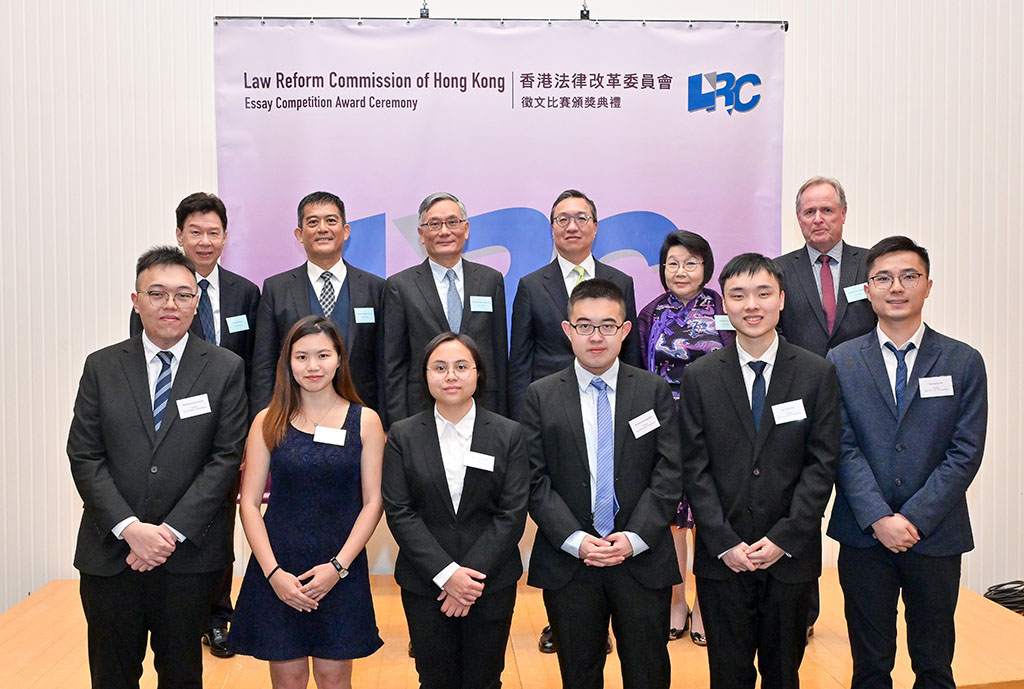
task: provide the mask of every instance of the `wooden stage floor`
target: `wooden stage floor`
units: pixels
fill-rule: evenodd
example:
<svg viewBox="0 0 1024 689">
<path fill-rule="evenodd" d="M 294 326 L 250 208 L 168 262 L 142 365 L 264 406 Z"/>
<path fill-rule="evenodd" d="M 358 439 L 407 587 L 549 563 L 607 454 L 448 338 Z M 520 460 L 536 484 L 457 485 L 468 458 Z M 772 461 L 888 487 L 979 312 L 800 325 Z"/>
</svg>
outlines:
<svg viewBox="0 0 1024 689">
<path fill-rule="evenodd" d="M 78 595 L 78 580 L 58 580 L 50 583 L 0 616 L 0 689 L 81 689 L 89 687 L 85 624 Z M 957 616 L 957 650 L 953 671 L 960 687 L 1024 689 L 1024 618 L 1003 608 L 966 589 L 962 589 Z M 413 661 L 406 656 L 408 636 L 397 587 L 390 575 L 373 578 L 375 607 L 384 647 L 370 658 L 354 661 L 354 686 L 364 689 L 404 689 L 418 686 Z M 821 579 L 822 613 L 800 671 L 803 689 L 836 689 L 849 686 L 851 663 L 842 608 L 842 596 L 834 569 L 828 569 Z M 505 688 L 545 689 L 560 687 L 556 657 L 541 654 L 535 645 L 545 618 L 540 592 L 521 584 L 503 679 Z M 249 658 L 217 659 L 205 653 L 204 687 L 223 689 L 270 689 L 266 663 Z M 709 686 L 706 652 L 685 639 L 669 643 L 674 688 L 703 689 Z M 914 681 L 905 647 L 902 643 L 894 676 L 895 688 L 911 687 Z M 606 669 L 606 687 L 621 688 L 616 655 L 610 655 Z M 140 686 L 150 689 L 157 685 L 150 657 Z M 906 635 L 901 623 L 900 638 Z"/>
</svg>

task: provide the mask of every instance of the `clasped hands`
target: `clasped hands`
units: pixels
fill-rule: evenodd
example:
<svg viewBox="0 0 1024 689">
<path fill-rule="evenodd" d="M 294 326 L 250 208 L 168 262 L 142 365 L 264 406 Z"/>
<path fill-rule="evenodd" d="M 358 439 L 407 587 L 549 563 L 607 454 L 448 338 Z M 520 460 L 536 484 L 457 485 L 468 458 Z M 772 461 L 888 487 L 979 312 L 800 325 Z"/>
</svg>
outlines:
<svg viewBox="0 0 1024 689">
<path fill-rule="evenodd" d="M 177 538 L 166 524 L 157 525 L 139 521 L 135 521 L 127 525 L 120 534 L 129 545 L 131 550 L 125 560 L 132 570 L 143 572 L 150 571 L 163 564 L 174 551 L 177 544 Z"/>
<path fill-rule="evenodd" d="M 447 617 L 463 617 L 467 615 L 472 605 L 483 594 L 485 574 L 470 568 L 460 566 L 449 578 L 437 599 L 442 602 L 441 610 Z"/>
<path fill-rule="evenodd" d="M 902 514 L 895 514 L 881 518 L 872 524 L 873 537 L 888 549 L 895 553 L 905 552 L 916 544 L 920 539 L 920 535 L 915 525 Z"/>
<path fill-rule="evenodd" d="M 628 557 L 633 555 L 633 547 L 627 536 L 621 532 L 615 532 L 602 539 L 589 534 L 585 535 L 579 547 L 579 556 L 587 566 L 602 567 L 608 567 L 620 564 Z"/>
<path fill-rule="evenodd" d="M 301 612 L 311 612 L 318 609 L 318 604 L 333 588 L 339 581 L 337 570 L 331 563 L 325 563 L 314 566 L 297 576 L 283 569 L 277 569 L 272 575 L 269 580 L 270 585 L 280 600 L 292 608 Z"/>
<path fill-rule="evenodd" d="M 742 542 L 724 553 L 722 557 L 723 562 L 733 571 L 739 573 L 746 571 L 752 571 L 769 568 L 785 555 L 784 551 L 765 536 L 752 544 Z"/>
</svg>

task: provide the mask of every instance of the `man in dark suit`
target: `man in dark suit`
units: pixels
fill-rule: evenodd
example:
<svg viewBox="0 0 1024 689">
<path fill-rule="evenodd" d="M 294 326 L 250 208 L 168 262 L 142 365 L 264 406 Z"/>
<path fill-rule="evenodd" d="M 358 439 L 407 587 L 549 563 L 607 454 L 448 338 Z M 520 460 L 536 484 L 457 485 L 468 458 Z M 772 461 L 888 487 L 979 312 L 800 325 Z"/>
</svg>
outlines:
<svg viewBox="0 0 1024 689">
<path fill-rule="evenodd" d="M 197 312 L 189 332 L 196 337 L 226 348 L 240 356 L 244 363 L 246 387 L 249 391 L 255 320 L 260 300 L 260 291 L 250 280 L 217 265 L 227 240 L 227 213 L 223 203 L 216 195 L 198 192 L 185 197 L 176 208 L 176 239 L 185 254 L 196 266 L 195 276 L 199 289 Z M 226 658 L 235 655 L 227 649 L 228 629 L 233 612 L 230 594 L 233 577 L 233 566 L 225 568 L 202 639 L 216 657 Z M 130 317 L 130 334 L 133 338 L 142 332 L 143 325 L 138 312 L 133 308 Z M 234 508 L 230 506 L 232 525 L 234 521 Z"/>
<path fill-rule="evenodd" d="M 701 358 L 685 369 L 682 382 L 683 469 L 685 488 L 697 524 L 693 566 L 705 623 L 712 688 L 755 687 L 758 673 L 753 664 L 756 653 L 764 689 L 796 689 L 805 645 L 806 623 L 811 591 L 821 572 L 821 520 L 832 489 L 839 446 L 839 396 L 834 368 L 821 357 L 787 342 L 774 331 L 786 300 L 783 272 L 774 261 L 758 254 L 742 254 L 732 259 L 720 273 L 724 309 L 737 333 L 736 342 Z"/>
<path fill-rule="evenodd" d="M 636 323 L 636 307 L 632 277 L 597 260 L 592 256 L 592 247 L 596 237 L 598 222 L 595 203 L 580 191 L 572 189 L 560 193 L 551 208 L 550 219 L 556 256 L 551 263 L 521 278 L 513 304 L 509 361 L 509 410 L 513 418 L 520 418 L 525 391 L 530 383 L 560 370 L 572 363 L 573 357 L 571 346 L 560 330 L 560 325 L 565 318 L 569 294 L 580 281 L 596 277 L 612 281 L 623 291 L 626 301 L 626 318 L 632 323 Z M 624 362 L 642 368 L 639 342 L 636 334 L 630 334 L 623 344 L 621 357 Z"/>
<path fill-rule="evenodd" d="M 875 327 L 876 318 L 862 290 L 867 276 L 865 263 L 866 249 L 846 244 L 843 240 L 843 229 L 847 213 L 847 202 L 844 189 L 837 179 L 815 176 L 803 183 L 796 194 L 796 216 L 805 241 L 805 246 L 776 259 L 785 274 L 787 289 L 787 304 L 780 317 L 779 330 L 787 341 L 824 357 L 832 347 L 868 332 Z M 819 614 L 820 604 L 818 589 L 815 584 L 807 624 L 808 639 L 813 633 L 813 626 Z"/>
<path fill-rule="evenodd" d="M 531 384 L 526 393 L 522 419 L 531 466 L 530 513 L 538 528 L 530 563 L 529 584 L 541 588 L 556 645 L 563 687 L 574 689 L 602 687 L 609 619 L 616 637 L 624 688 L 668 689 L 671 675 L 667 648 L 671 587 L 681 581 L 672 540 L 666 528 L 682 495 L 677 418 L 671 392 L 665 379 L 618 361 L 622 342 L 630 331 L 624 295 L 614 283 L 597 277 L 577 285 L 568 300 L 568 320 L 562 322 L 563 333 L 571 342 L 575 358 L 569 367 Z"/>
<path fill-rule="evenodd" d="M 85 362 L 68 439 L 68 451 L 73 477 L 84 504 L 74 563 L 81 573 L 81 596 L 88 627 L 88 647 L 93 688 L 137 689 L 149 634 L 160 685 L 197 689 L 202 687 L 202 657 L 200 637 L 218 583 L 232 560 L 233 488 L 238 472 L 247 420 L 243 362 L 235 353 L 188 335 L 198 299 L 194 264 L 177 249 L 162 247 L 148 251 L 139 259 L 133 303 L 142 320 L 143 334 L 91 354 Z"/>
<path fill-rule="evenodd" d="M 386 280 L 384 362 L 388 422 L 392 423 L 429 408 L 427 391 L 423 389 L 418 373 L 424 348 L 436 335 L 448 331 L 470 335 L 479 347 L 488 370 L 487 387 L 479 397 L 483 407 L 507 416 L 507 390 L 508 344 L 503 275 L 490 267 L 464 260 L 462 252 L 469 235 L 469 223 L 465 207 L 454 195 L 440 192 L 427 196 L 419 206 L 419 236 L 428 256 L 424 262 L 393 275 Z"/>
<path fill-rule="evenodd" d="M 842 446 L 837 479 L 837 493 L 827 534 L 841 543 L 838 565 L 853 660 L 852 687 L 892 687 L 891 672 L 895 663 L 897 602 L 901 595 L 905 606 L 908 648 L 918 687 L 955 688 L 951 665 L 954 651 L 954 615 L 959 589 L 962 554 L 974 549 L 966 492 L 980 466 L 986 438 L 987 410 L 986 371 L 981 355 L 968 345 L 935 332 L 923 323 L 922 310 L 931 288 L 928 252 L 908 238 L 897 236 L 881 240 L 868 252 L 868 299 L 878 318 L 878 328 L 829 352 L 828 358 L 835 364 L 842 395 Z"/>
<path fill-rule="evenodd" d="M 335 322 L 344 338 L 355 388 L 364 404 L 377 411 L 386 425 L 384 409 L 382 352 L 383 338 L 383 279 L 353 266 L 342 259 L 344 245 L 350 235 L 350 227 L 345 221 L 345 207 L 341 199 L 330 192 L 317 191 L 305 196 L 298 205 L 295 236 L 305 249 L 307 261 L 293 269 L 270 277 L 265 281 L 256 330 L 252 389 L 250 404 L 254 414 L 269 404 L 275 382 L 276 368 L 284 336 L 297 320 L 308 315 L 325 315 Z"/>
</svg>

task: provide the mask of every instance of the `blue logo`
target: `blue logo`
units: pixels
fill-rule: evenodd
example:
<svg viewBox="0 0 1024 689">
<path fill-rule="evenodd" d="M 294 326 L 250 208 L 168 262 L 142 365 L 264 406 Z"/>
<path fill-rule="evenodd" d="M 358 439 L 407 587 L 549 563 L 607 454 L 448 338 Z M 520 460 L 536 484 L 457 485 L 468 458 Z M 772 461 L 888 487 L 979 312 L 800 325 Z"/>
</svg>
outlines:
<svg viewBox="0 0 1024 689">
<path fill-rule="evenodd" d="M 737 79 L 732 72 L 695 74 L 688 77 L 688 111 L 704 110 L 710 112 L 716 109 L 717 99 L 721 98 L 728 114 L 734 112 L 746 112 L 756 107 L 761 98 L 761 94 L 753 94 L 745 101 L 740 90 L 745 86 L 756 87 L 762 84 L 760 77 L 755 74 L 746 74 Z M 712 90 L 704 92 L 704 81 Z"/>
</svg>

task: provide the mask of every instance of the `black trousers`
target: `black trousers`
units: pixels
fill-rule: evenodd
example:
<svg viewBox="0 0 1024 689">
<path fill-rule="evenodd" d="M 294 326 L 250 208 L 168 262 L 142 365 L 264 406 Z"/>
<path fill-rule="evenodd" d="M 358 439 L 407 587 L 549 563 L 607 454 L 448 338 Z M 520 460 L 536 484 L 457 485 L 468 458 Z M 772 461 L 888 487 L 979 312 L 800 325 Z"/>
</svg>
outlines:
<svg viewBox="0 0 1024 689">
<path fill-rule="evenodd" d="M 229 626 L 233 612 L 233 607 L 230 596 L 233 579 L 233 566 L 228 566 L 223 572 L 214 597 L 204 629 L 204 631 L 216 628 L 225 628 Z"/>
<path fill-rule="evenodd" d="M 958 598 L 961 569 L 961 555 L 930 557 L 913 552 L 895 553 L 880 545 L 868 548 L 841 547 L 838 562 L 839 577 L 845 600 L 845 606 L 853 663 L 852 689 L 890 689 L 892 685 L 891 673 L 896 655 L 897 602 L 901 594 L 904 601 L 908 648 L 915 677 L 914 689 L 955 688 L 951 665 L 955 642 L 954 614 Z"/>
<path fill-rule="evenodd" d="M 154 653 L 154 662 L 160 689 L 202 689 L 202 650 L 200 638 L 215 590 L 223 571 L 197 574 L 172 574 L 159 567 L 149 572 L 141 573 L 127 569 L 111 578 L 81 574 L 80 592 L 88 629 L 88 649 L 92 687 L 96 689 L 138 689 L 148 636 Z"/>
<path fill-rule="evenodd" d="M 786 583 L 776 580 L 766 569 L 753 572 L 738 573 L 725 580 L 697 577 L 697 590 L 700 601 L 707 639 L 711 689 L 753 688 L 760 670 L 762 689 L 796 689 L 799 685 L 799 671 L 806 643 L 806 622 L 814 582 Z M 755 653 L 757 657 L 757 670 L 754 665 Z"/>
<path fill-rule="evenodd" d="M 543 598 L 556 644 L 561 677 L 564 689 L 599 689 L 603 686 L 609 618 L 616 638 L 616 649 L 620 659 L 624 689 L 668 689 L 671 679 L 670 662 L 667 647 L 671 597 L 671 587 L 650 590 L 641 585 L 623 565 L 604 568 L 585 566 L 579 567 L 570 582 L 560 589 L 543 591 Z"/>
<path fill-rule="evenodd" d="M 415 657 L 415 663 L 422 689 L 497 689 L 501 687 L 500 678 L 505 665 L 505 655 L 516 596 L 516 586 L 513 584 L 492 592 L 488 591 L 475 602 L 466 617 L 448 617 L 440 611 L 441 603 L 433 596 L 421 596 L 402 589 L 401 595 Z"/>
</svg>

